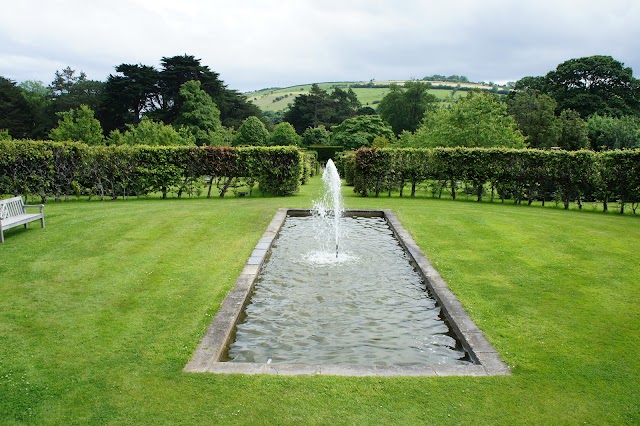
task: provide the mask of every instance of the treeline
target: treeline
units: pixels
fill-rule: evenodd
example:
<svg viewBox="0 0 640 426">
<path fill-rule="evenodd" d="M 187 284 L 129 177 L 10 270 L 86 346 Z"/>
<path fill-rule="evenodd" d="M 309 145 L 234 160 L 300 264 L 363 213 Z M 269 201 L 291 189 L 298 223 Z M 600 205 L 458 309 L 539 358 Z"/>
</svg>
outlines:
<svg viewBox="0 0 640 426">
<path fill-rule="evenodd" d="M 77 110 L 83 105 L 95 112 L 95 117 L 100 123 L 104 136 L 108 136 L 113 130 L 125 131 L 129 126 L 138 124 L 145 118 L 172 125 L 180 115 L 187 100 L 180 95 L 181 86 L 188 81 L 200 81 L 201 88 L 215 104 L 219 112 L 219 118 L 223 126 L 236 129 L 249 116 L 262 117 L 262 112 L 241 93 L 228 88 L 220 76 L 190 54 L 161 58 L 159 67 L 140 64 L 122 64 L 115 66 L 115 72 L 104 81 L 89 80 L 85 73 L 68 67 L 56 72 L 53 81 L 47 85 L 39 81 L 28 80 L 18 84 L 0 76 L 0 130 L 5 129 L 13 139 L 46 139 L 60 118 L 59 113 Z"/>
<path fill-rule="evenodd" d="M 442 81 L 458 83 L 469 83 L 469 79 L 465 76 L 459 75 L 452 75 L 448 76 L 435 74 L 430 76 L 426 76 L 421 80 L 426 81 Z"/>
<path fill-rule="evenodd" d="M 490 88 L 486 87 L 475 87 L 465 86 L 455 85 L 457 86 L 449 85 L 438 85 L 433 88 L 445 90 L 450 90 L 456 92 L 456 91 L 467 92 L 474 91 L 478 90 L 497 94 L 500 95 L 507 95 L 512 91 L 508 88 L 501 88 L 496 85 L 492 85 Z"/>
<path fill-rule="evenodd" d="M 278 195 L 289 195 L 299 190 L 299 186 L 315 171 L 315 155 L 304 153 L 296 147 L 201 147 L 195 146 L 155 147 L 142 145 L 128 146 L 89 146 L 85 144 L 31 141 L 0 141 L 0 194 L 27 195 L 37 196 L 45 203 L 48 199 L 65 200 L 70 196 L 83 196 L 115 199 L 161 193 L 165 199 L 168 193 L 175 193 L 180 197 L 185 193 L 190 195 L 207 189 L 207 196 L 211 196 L 214 186 L 220 198 L 233 188 L 248 188 L 249 192 L 256 184 L 262 192 Z"/>
<path fill-rule="evenodd" d="M 405 187 L 411 188 L 411 196 L 415 196 L 417 185 L 431 183 L 433 196 L 441 196 L 443 191 L 448 191 L 454 200 L 460 192 L 475 195 L 480 202 L 486 194 L 490 194 L 491 201 L 498 197 L 503 202 L 507 199 L 520 203 L 559 201 L 567 208 L 574 201 L 581 209 L 584 202 L 593 201 L 602 203 L 604 212 L 612 201 L 619 204 L 621 213 L 630 205 L 634 215 L 640 202 L 640 150 L 617 150 L 598 152 L 583 150 L 575 151 L 497 148 L 457 148 L 424 149 L 363 148 L 341 157 L 339 163 L 348 184 L 354 185 L 354 191 L 364 196 L 377 196 L 385 192 L 390 196 L 396 190 L 402 197 Z"/>
<path fill-rule="evenodd" d="M 439 84 L 430 88 L 441 90 L 460 91 L 468 92 L 469 91 L 478 90 L 503 95 L 508 95 L 511 90 L 506 87 L 500 87 L 494 84 L 490 84 L 491 87 L 484 87 L 478 86 L 474 87 L 468 86 L 462 86 L 458 84 L 454 85 L 445 84 L 445 85 Z M 398 84 L 396 83 L 379 83 L 369 82 L 367 83 L 356 83 L 349 86 L 351 88 L 367 88 L 388 89 Z M 431 81 L 439 81 L 456 82 L 453 80 L 428 80 L 425 78 L 420 81 L 430 82 Z"/>
</svg>

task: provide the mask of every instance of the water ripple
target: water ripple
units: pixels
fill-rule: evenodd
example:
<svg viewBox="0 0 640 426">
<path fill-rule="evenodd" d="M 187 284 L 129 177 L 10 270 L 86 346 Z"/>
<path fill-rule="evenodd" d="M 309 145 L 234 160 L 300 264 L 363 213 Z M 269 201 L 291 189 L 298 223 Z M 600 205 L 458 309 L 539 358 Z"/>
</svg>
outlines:
<svg viewBox="0 0 640 426">
<path fill-rule="evenodd" d="M 322 239 L 328 234 L 311 217 L 288 217 L 260 277 L 250 303 L 247 307 L 245 320 L 237 326 L 236 341 L 230 346 L 229 357 L 236 362 L 327 364 L 391 365 L 466 364 L 465 354 L 440 317 L 440 310 L 436 303 L 425 291 L 426 286 L 409 262 L 406 254 L 383 218 L 340 218 L 342 230 L 341 251 L 321 249 L 333 246 Z"/>
</svg>

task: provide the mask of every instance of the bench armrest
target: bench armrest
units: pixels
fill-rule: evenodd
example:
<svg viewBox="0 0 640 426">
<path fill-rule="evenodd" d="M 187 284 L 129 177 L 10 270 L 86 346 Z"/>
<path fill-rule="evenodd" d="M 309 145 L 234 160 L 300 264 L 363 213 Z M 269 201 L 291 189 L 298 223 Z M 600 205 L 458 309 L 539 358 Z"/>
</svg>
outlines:
<svg viewBox="0 0 640 426">
<path fill-rule="evenodd" d="M 24 207 L 25 208 L 29 207 L 32 208 L 38 208 L 40 209 L 40 213 L 43 213 L 44 205 L 42 204 L 33 205 L 29 204 L 25 204 Z"/>
</svg>

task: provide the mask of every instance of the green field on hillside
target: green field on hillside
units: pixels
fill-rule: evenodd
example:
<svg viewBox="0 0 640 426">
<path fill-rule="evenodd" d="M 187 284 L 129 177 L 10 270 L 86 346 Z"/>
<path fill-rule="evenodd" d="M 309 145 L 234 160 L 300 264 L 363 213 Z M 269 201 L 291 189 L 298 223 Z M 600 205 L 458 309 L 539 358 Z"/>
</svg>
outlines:
<svg viewBox="0 0 640 426">
<path fill-rule="evenodd" d="M 250 101 L 251 101 L 263 111 L 283 111 L 291 104 L 293 104 L 295 97 L 302 94 L 308 94 L 313 84 L 308 84 L 282 88 L 270 88 L 252 92 L 244 93 Z M 352 88 L 363 106 L 369 106 L 375 109 L 380 100 L 389 92 L 388 88 L 372 87 L 374 88 Z M 317 83 L 320 88 L 326 91 L 330 92 L 337 87 L 346 90 L 352 85 L 361 84 L 365 84 L 368 82 L 353 82 L 333 82 Z M 453 86 L 457 83 L 431 83 L 434 88 L 429 91 L 441 100 L 446 101 L 451 99 L 452 95 L 452 90 L 448 89 L 438 89 L 438 86 L 444 84 Z M 486 90 L 491 88 L 491 86 L 468 83 L 460 86 L 469 87 L 475 87 Z M 385 85 L 391 83 L 403 84 L 403 81 L 376 81 L 375 84 Z M 457 98 L 466 95 L 466 91 L 456 91 L 455 96 Z"/>
</svg>

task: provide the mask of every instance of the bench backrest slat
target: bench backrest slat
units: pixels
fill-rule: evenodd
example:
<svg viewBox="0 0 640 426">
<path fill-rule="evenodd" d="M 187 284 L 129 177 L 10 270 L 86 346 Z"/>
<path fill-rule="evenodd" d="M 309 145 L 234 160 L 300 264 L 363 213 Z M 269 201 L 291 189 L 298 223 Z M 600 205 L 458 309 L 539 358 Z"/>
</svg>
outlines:
<svg viewBox="0 0 640 426">
<path fill-rule="evenodd" d="M 4 200 L 0 200 L 0 219 L 4 219 L 10 217 L 17 216 L 24 213 L 24 205 L 23 201 L 21 197 L 15 197 L 8 199 Z"/>
</svg>

